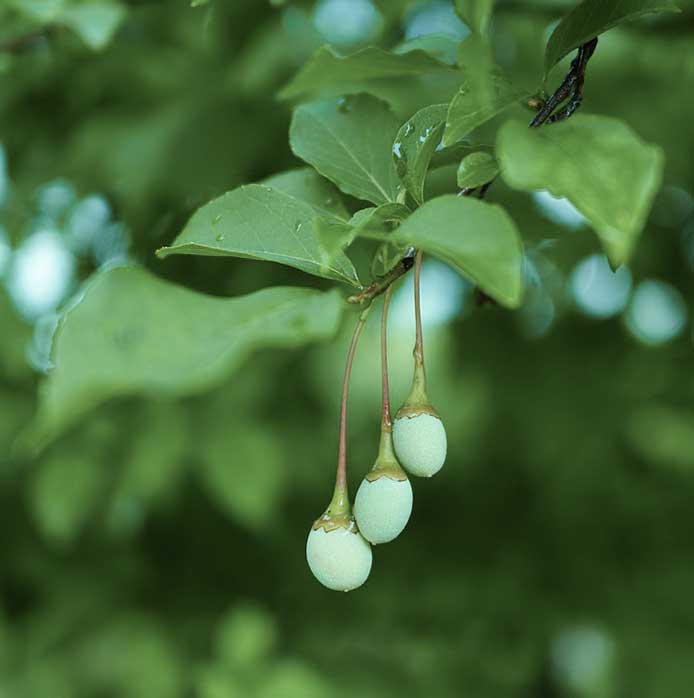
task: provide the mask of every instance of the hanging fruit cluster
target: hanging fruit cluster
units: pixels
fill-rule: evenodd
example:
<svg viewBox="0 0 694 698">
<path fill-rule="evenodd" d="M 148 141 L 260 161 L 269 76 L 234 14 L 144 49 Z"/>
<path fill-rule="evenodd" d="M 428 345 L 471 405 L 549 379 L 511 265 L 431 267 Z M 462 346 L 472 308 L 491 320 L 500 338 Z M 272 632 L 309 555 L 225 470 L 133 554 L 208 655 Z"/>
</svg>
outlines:
<svg viewBox="0 0 694 698">
<path fill-rule="evenodd" d="M 422 256 L 420 251 L 415 259 L 415 318 L 416 332 L 413 385 L 408 397 L 392 421 L 390 409 L 387 360 L 387 322 L 392 286 L 386 289 L 381 324 L 382 410 L 380 443 L 375 463 L 360 484 L 352 511 L 347 485 L 347 406 L 351 369 L 358 342 L 369 312 L 369 306 L 362 312 L 353 336 L 346 364 L 342 395 L 337 472 L 333 497 L 324 514 L 315 521 L 309 533 L 306 550 L 307 560 L 312 573 L 324 586 L 337 591 L 349 591 L 362 585 L 370 574 L 372 563 L 371 545 L 386 543 L 395 539 L 406 527 L 413 508 L 413 492 L 407 473 L 421 477 L 431 477 L 441 469 L 445 461 L 447 446 L 445 429 L 439 416 L 430 403 L 427 395 L 423 348 L 420 295 L 420 277 Z"/>
</svg>

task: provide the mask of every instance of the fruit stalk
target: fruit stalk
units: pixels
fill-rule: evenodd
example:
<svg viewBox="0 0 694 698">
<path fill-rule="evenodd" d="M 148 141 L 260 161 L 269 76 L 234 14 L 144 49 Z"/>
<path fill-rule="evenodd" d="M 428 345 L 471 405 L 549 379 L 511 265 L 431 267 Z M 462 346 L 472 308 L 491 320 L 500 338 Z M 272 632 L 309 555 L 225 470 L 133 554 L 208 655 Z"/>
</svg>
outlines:
<svg viewBox="0 0 694 698">
<path fill-rule="evenodd" d="M 390 408 L 387 333 L 388 314 L 392 293 L 392 286 L 385 291 L 381 322 L 381 351 L 382 409 L 381 430 L 377 463 L 380 467 L 376 467 L 366 476 L 368 480 L 376 479 L 385 471 L 395 479 L 404 479 L 405 475 L 397 462 L 393 448 L 392 439 L 393 422 Z"/>
<path fill-rule="evenodd" d="M 421 278 L 421 270 L 423 255 L 422 251 L 418 250 L 415 257 L 414 276 L 414 296 L 415 314 L 416 338 L 414 352 L 415 362 L 417 366 L 424 366 L 423 335 L 422 329 L 421 306 L 420 288 Z"/>
<path fill-rule="evenodd" d="M 389 387 L 388 367 L 387 344 L 387 323 L 388 313 L 392 292 L 392 286 L 389 286 L 385 293 L 382 312 L 381 327 L 381 363 L 382 385 L 382 431 L 390 433 L 392 430 L 392 420 L 390 410 Z"/>
<path fill-rule="evenodd" d="M 349 507 L 347 483 L 347 414 L 349 391 L 349 386 L 352 368 L 357 346 L 371 306 L 369 305 L 360 315 L 357 325 L 354 331 L 346 362 L 342 391 L 339 431 L 338 457 L 335 488 L 333 500 L 333 505 L 339 509 L 345 509 Z"/>
<path fill-rule="evenodd" d="M 421 271 L 423 256 L 423 252 L 418 250 L 415 257 L 414 274 L 414 299 L 415 321 L 415 344 L 413 352 L 414 360 L 414 372 L 412 389 L 406 403 L 408 405 L 420 405 L 429 403 L 426 388 L 426 381 L 424 357 L 424 349 L 421 307 Z"/>
<path fill-rule="evenodd" d="M 372 469 L 366 474 L 356 494 L 354 513 L 361 534 L 372 544 L 380 544 L 390 542 L 399 536 L 406 526 L 411 514 L 413 501 L 412 487 L 404 471 L 398 462 L 394 452 L 392 432 L 393 427 L 390 409 L 387 345 L 387 334 L 388 312 L 393 287 L 389 287 L 385 293 L 381 323 L 381 366 L 382 388 L 381 431 L 378 455 Z"/>
</svg>

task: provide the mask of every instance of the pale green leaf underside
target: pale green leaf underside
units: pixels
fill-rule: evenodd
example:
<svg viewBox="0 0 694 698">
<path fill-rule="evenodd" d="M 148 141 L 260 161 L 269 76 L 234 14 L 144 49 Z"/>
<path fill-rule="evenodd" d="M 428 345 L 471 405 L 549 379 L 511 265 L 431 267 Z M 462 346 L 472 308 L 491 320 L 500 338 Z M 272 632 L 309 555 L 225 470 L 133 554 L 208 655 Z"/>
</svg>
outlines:
<svg viewBox="0 0 694 698">
<path fill-rule="evenodd" d="M 545 51 L 545 76 L 547 76 L 554 66 L 569 53 L 597 36 L 622 23 L 636 19 L 647 14 L 666 12 L 680 12 L 675 4 L 667 0 L 584 0 L 563 18 L 550 37 Z"/>
<path fill-rule="evenodd" d="M 83 412 L 112 397 L 139 394 L 187 394 L 204 389 L 229 376 L 252 351 L 268 347 L 297 347 L 309 342 L 330 339 L 338 330 L 343 304 L 338 291 L 326 293 L 300 288 L 271 288 L 237 298 L 216 298 L 197 293 L 164 281 L 142 269 L 129 267 L 97 273 L 87 285 L 83 298 L 62 318 L 53 346 L 53 368 L 42 386 L 38 419 L 38 433 L 45 437 L 55 435 Z"/>
<path fill-rule="evenodd" d="M 392 150 L 397 172 L 403 184 L 418 204 L 424 203 L 424 186 L 429 164 L 434 153 L 441 140 L 446 121 L 448 105 L 443 104 L 429 106 L 419 111 L 401 127 L 396 137 Z"/>
<path fill-rule="evenodd" d="M 457 174 L 457 184 L 461 189 L 470 188 L 477 188 L 493 180 L 499 174 L 499 167 L 497 161 L 491 153 L 483 152 L 474 152 L 466 156 L 461 162 Z"/>
<path fill-rule="evenodd" d="M 314 230 L 315 211 L 312 206 L 289 195 L 264 185 L 253 184 L 231 191 L 212 201 L 198 210 L 171 246 L 162 248 L 156 252 L 162 258 L 174 254 L 189 254 L 213 256 L 229 256 L 270 261 L 290 266 L 311 274 L 344 282 L 357 286 L 359 282 L 352 263 L 343 255 L 338 257 L 332 266 L 326 267 L 322 264 L 320 246 Z"/>
<path fill-rule="evenodd" d="M 378 205 L 395 201 L 399 190 L 399 181 L 391 155 L 392 145 L 398 130 L 397 120 L 386 104 L 368 95 L 360 95 L 339 100 L 320 101 L 302 105 L 295 110 L 290 129 L 290 145 L 295 154 L 337 185 L 343 192 Z"/>
<path fill-rule="evenodd" d="M 661 148 L 646 143 L 624 123 L 614 118 L 579 114 L 570 120 L 540 129 L 528 129 L 526 125 L 516 122 L 508 122 L 499 130 L 497 152 L 504 180 L 512 187 L 524 191 L 547 190 L 556 196 L 566 197 L 592 224 L 613 265 L 617 266 L 627 261 L 635 243 L 643 228 L 655 195 L 661 184 L 664 160 Z"/>
<path fill-rule="evenodd" d="M 391 53 L 375 47 L 368 47 L 346 56 L 341 56 L 327 45 L 319 49 L 302 69 L 279 94 L 282 99 L 296 99 L 322 95 L 326 89 L 334 89 L 359 82 L 405 77 L 410 77 L 443 70 L 450 70 L 450 66 L 445 64 L 421 50 L 414 50 L 404 53 Z"/>
<path fill-rule="evenodd" d="M 392 234 L 383 238 L 402 245 L 412 245 L 442 260 L 477 284 L 484 292 L 505 306 L 518 307 L 522 294 L 521 276 L 523 255 L 521 240 L 515 225 L 508 215 L 501 207 L 477 200 L 451 195 L 445 195 L 427 202 L 402 223 Z"/>
</svg>

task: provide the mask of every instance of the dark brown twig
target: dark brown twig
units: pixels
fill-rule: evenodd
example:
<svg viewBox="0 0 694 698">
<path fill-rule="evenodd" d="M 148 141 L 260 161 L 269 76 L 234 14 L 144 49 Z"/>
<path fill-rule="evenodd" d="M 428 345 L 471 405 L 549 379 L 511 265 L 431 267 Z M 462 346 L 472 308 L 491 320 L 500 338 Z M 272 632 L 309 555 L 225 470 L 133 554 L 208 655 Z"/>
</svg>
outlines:
<svg viewBox="0 0 694 698">
<path fill-rule="evenodd" d="M 530 128 L 536 128 L 546 123 L 551 124 L 569 118 L 581 105 L 583 98 L 583 89 L 587 65 L 595 51 L 598 41 L 597 37 L 579 47 L 577 56 L 573 60 L 569 71 L 559 87 L 555 92 L 544 104 L 530 123 Z"/>
<path fill-rule="evenodd" d="M 361 292 L 352 296 L 348 297 L 347 301 L 352 304 L 361 305 L 368 303 L 386 291 L 388 287 L 409 271 L 414 265 L 415 250 L 412 247 L 406 254 L 387 274 L 379 278 Z"/>
</svg>

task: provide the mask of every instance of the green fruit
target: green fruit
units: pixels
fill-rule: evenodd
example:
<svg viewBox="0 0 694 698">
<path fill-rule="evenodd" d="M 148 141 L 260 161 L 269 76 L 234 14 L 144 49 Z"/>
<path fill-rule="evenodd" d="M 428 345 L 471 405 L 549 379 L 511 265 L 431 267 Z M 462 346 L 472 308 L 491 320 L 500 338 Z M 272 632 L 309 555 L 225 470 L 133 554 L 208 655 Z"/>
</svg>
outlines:
<svg viewBox="0 0 694 698">
<path fill-rule="evenodd" d="M 409 520 L 412 511 L 413 501 L 413 494 L 411 485 L 408 479 L 395 479 L 384 474 L 372 481 L 367 477 L 362 481 L 356 496 L 354 509 L 357 522 L 364 537 L 373 544 L 387 543 L 394 539 L 403 531 Z"/>
<path fill-rule="evenodd" d="M 393 427 L 393 438 L 395 451 L 400 462 L 407 471 L 416 476 L 423 477 L 431 477 L 441 469 L 445 461 L 447 450 L 447 441 L 446 434 L 442 421 L 436 414 L 432 414 L 433 410 L 421 411 L 414 410 L 410 407 L 401 409 L 396 417 Z"/>
<path fill-rule="evenodd" d="M 360 533 L 353 518 L 345 525 L 332 526 L 330 516 L 324 515 L 309 532 L 306 548 L 307 561 L 312 573 L 321 584 L 332 590 L 346 592 L 360 587 L 368 578 L 372 564 L 372 552 L 369 544 Z"/>
</svg>

